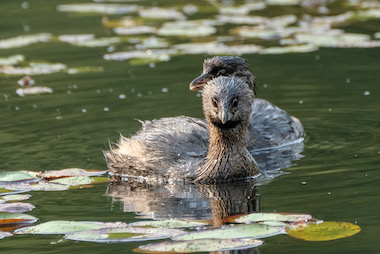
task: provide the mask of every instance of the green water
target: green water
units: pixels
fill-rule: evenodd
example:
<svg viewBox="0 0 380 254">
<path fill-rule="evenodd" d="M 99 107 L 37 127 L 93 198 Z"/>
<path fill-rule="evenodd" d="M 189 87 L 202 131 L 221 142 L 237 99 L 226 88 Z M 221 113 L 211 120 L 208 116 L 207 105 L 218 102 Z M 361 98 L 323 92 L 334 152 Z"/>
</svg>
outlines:
<svg viewBox="0 0 380 254">
<path fill-rule="evenodd" d="M 379 69 L 380 49 L 353 49 L 322 48 L 312 53 L 270 55 L 248 54 L 243 56 L 249 62 L 258 81 L 258 96 L 267 99 L 301 120 L 307 133 L 304 143 L 303 158 L 293 162 L 293 166 L 283 170 L 291 173 L 280 176 L 257 188 L 260 210 L 264 212 L 286 212 L 307 213 L 325 221 L 344 221 L 358 224 L 363 229 L 360 233 L 349 238 L 325 242 L 307 242 L 282 235 L 264 239 L 264 245 L 255 249 L 262 253 L 379 253 L 380 220 L 378 213 L 380 209 L 378 196 L 380 175 L 378 171 L 380 153 L 379 112 L 380 74 Z M 184 115 L 199 117 L 203 116 L 199 96 L 188 90 L 188 83 L 201 72 L 201 64 L 206 55 L 190 55 L 174 56 L 170 61 L 149 65 L 132 65 L 127 61 L 103 61 L 106 47 L 75 47 L 61 42 L 51 41 L 18 48 L 0 49 L 0 58 L 22 53 L 28 61 L 46 61 L 63 63 L 70 67 L 88 66 L 104 68 L 103 72 L 89 72 L 72 75 L 64 72 L 32 76 L 38 85 L 54 88 L 54 93 L 19 97 L 15 92 L 18 87 L 17 82 L 22 76 L 0 75 L 0 170 L 31 170 L 40 171 L 76 167 L 90 169 L 106 169 L 102 151 L 108 148 L 109 142 L 116 142 L 120 132 L 127 136 L 138 130 L 141 124 L 134 119 L 151 119 L 170 116 Z M 0 40 L 20 35 L 48 32 L 56 35 L 74 33 L 93 33 L 100 37 L 109 36 L 110 32 L 101 27 L 101 15 L 57 12 L 55 7 L 63 1 L 30 1 L 27 9 L 21 8 L 23 1 L 1 1 Z M 137 215 L 121 202 L 106 195 L 108 184 L 99 184 L 92 188 L 59 192 L 33 192 L 29 202 L 37 207 L 28 213 L 38 218 L 40 222 L 59 220 L 135 221 Z M 8 253 L 130 253 L 142 243 L 102 244 L 68 241 L 58 242 L 62 236 L 18 235 L 0 240 L 0 252 Z M 357 31 L 376 32 L 378 21 L 354 24 L 350 29 Z M 157 195 L 147 194 L 141 198 L 148 203 L 157 202 Z M 184 214 L 193 213 L 190 206 L 181 208 Z M 126 50 L 128 45 L 117 45 L 117 50 Z M 162 196 L 160 200 L 170 202 L 170 197 Z M 144 5 L 152 5 L 147 1 L 142 1 Z M 206 205 L 204 211 L 210 212 Z M 204 1 L 199 4 L 208 6 Z"/>
</svg>

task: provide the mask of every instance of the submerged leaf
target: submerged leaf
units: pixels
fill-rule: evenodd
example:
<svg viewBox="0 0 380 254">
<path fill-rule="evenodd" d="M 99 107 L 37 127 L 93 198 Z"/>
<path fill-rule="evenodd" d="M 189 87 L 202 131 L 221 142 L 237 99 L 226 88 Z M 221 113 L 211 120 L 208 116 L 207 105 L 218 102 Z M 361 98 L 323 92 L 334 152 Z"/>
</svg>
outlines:
<svg viewBox="0 0 380 254">
<path fill-rule="evenodd" d="M 137 227 L 125 226 L 126 227 L 109 228 L 105 228 L 94 230 L 76 232 L 74 233 L 65 235 L 65 238 L 70 240 L 83 241 L 95 242 L 104 243 L 113 243 L 126 242 L 143 241 L 152 240 L 163 239 L 171 237 L 185 233 L 184 231 L 176 229 L 156 228 L 141 228 Z"/>
<path fill-rule="evenodd" d="M 150 221 L 143 221 L 135 222 L 130 224 L 131 226 L 140 227 L 148 227 L 163 228 L 189 228 L 202 226 L 211 224 L 207 221 L 199 221 L 193 220 L 195 221 L 188 220 L 184 220 L 170 219 L 170 220 Z"/>
<path fill-rule="evenodd" d="M 175 242 L 171 241 L 155 243 L 142 246 L 133 250 L 134 252 L 149 253 L 180 253 L 203 252 L 221 251 L 234 250 L 238 250 L 252 248 L 259 246 L 263 244 L 263 240 L 249 239 L 203 239 L 201 240 L 183 241 Z"/>
<path fill-rule="evenodd" d="M 325 241 L 332 240 L 349 237 L 360 232 L 361 228 L 357 225 L 351 223 L 345 222 L 338 222 L 329 221 L 319 224 L 308 224 L 304 227 L 288 228 L 286 231 L 289 235 L 295 238 L 304 240 L 309 241 Z"/>
<path fill-rule="evenodd" d="M 126 223 L 109 223 L 89 221 L 50 221 L 37 225 L 20 229 L 15 231 L 16 234 L 64 234 L 71 233 L 79 231 L 84 231 L 103 228 L 107 227 L 126 226 Z"/>
<path fill-rule="evenodd" d="M 221 228 L 196 232 L 192 232 L 172 238 L 174 240 L 190 240 L 211 238 L 220 239 L 227 239 L 250 238 L 263 238 L 285 233 L 284 229 L 283 227 L 271 226 L 259 224 L 250 224 L 246 225 L 238 225 L 232 226 L 225 228 Z"/>
<path fill-rule="evenodd" d="M 29 223 L 33 223 L 38 220 L 36 217 L 30 215 L 19 213 L 0 213 L 0 225 L 3 224 L 12 224 Z"/>
</svg>

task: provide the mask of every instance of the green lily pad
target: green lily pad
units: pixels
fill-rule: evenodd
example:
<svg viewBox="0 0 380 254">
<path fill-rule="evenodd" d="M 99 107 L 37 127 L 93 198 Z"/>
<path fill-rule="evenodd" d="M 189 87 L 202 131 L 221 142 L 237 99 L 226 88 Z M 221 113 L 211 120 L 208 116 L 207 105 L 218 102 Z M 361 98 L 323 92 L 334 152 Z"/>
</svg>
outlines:
<svg viewBox="0 0 380 254">
<path fill-rule="evenodd" d="M 30 198 L 32 196 L 29 194 L 15 194 L 11 195 L 4 195 L 4 196 L 0 198 L 0 200 L 4 200 L 5 202 L 20 201 L 26 200 Z"/>
<path fill-rule="evenodd" d="M 77 168 L 70 168 L 66 169 L 56 170 L 45 171 L 41 176 L 46 179 L 59 178 L 65 177 L 80 176 L 97 176 L 102 175 L 108 171 L 104 170 L 88 170 Z"/>
<path fill-rule="evenodd" d="M 221 251 L 234 250 L 238 250 L 252 248 L 259 246 L 263 244 L 263 240 L 251 239 L 203 239 L 201 240 L 183 241 L 175 242 L 171 241 L 155 243 L 142 246 L 133 250 L 134 252 L 149 253 L 181 253 L 202 252 Z"/>
<path fill-rule="evenodd" d="M 265 225 L 261 224 L 249 224 L 245 225 L 236 225 L 224 228 L 221 228 L 187 233 L 183 235 L 177 236 L 171 239 L 178 241 L 179 240 L 186 240 L 205 239 L 209 238 L 220 239 L 227 239 L 250 238 L 263 238 L 285 233 L 284 227 L 272 226 Z"/>
<path fill-rule="evenodd" d="M 75 232 L 80 231 L 84 231 L 103 228 L 108 227 L 117 227 L 126 226 L 126 224 L 121 222 L 115 223 L 109 223 L 90 221 L 61 221 L 51 221 L 39 224 L 39 225 L 32 226 L 20 229 L 15 231 L 16 234 L 66 234 Z"/>
<path fill-rule="evenodd" d="M 10 190 L 21 191 L 57 191 L 68 190 L 70 186 L 62 184 L 56 183 L 43 182 L 41 181 L 42 182 L 32 183 L 11 183 L 2 185 L 2 187 Z"/>
<path fill-rule="evenodd" d="M 357 225 L 351 223 L 345 222 L 338 222 L 329 221 L 319 224 L 307 224 L 306 226 L 302 227 L 291 228 L 287 228 L 286 231 L 289 235 L 295 238 L 304 240 L 309 241 L 325 241 L 332 240 L 349 237 L 361 231 L 361 228 Z"/>
<path fill-rule="evenodd" d="M 252 213 L 252 214 L 235 217 L 235 216 L 231 218 L 230 222 L 237 223 L 249 223 L 265 221 L 269 221 L 288 222 L 292 222 L 307 221 L 312 219 L 312 216 L 307 214 L 293 214 L 271 213 Z"/>
<path fill-rule="evenodd" d="M 36 217 L 30 215 L 19 213 L 0 213 L 0 225 L 5 224 L 10 224 L 29 223 L 33 223 L 38 220 Z"/>
<path fill-rule="evenodd" d="M 90 184 L 94 182 L 94 180 L 89 177 L 85 176 L 75 176 L 71 177 L 67 177 L 55 179 L 50 181 L 50 182 L 73 186 L 84 185 Z"/>
<path fill-rule="evenodd" d="M 183 220 L 171 219 L 169 220 L 149 221 L 142 221 L 136 222 L 129 224 L 132 226 L 138 227 L 142 227 L 169 228 L 189 228 L 202 226 L 211 224 L 207 221 L 199 221 Z"/>
<path fill-rule="evenodd" d="M 163 239 L 186 233 L 184 231 L 176 229 L 156 228 L 146 228 L 126 226 L 125 227 L 109 228 L 105 228 L 94 230 L 75 232 L 76 233 L 66 234 L 64 238 L 77 241 L 83 241 L 103 243 L 109 243 L 130 242 Z"/>
<path fill-rule="evenodd" d="M 26 203 L 17 202 L 13 203 L 10 203 L 0 204 L 0 212 L 15 213 L 21 213 L 28 212 L 34 209 L 35 207 L 35 206 L 29 203 Z"/>
<path fill-rule="evenodd" d="M 28 171 L 4 171 L 0 173 L 0 182 L 10 182 L 23 181 L 38 180 L 38 172 Z"/>
</svg>

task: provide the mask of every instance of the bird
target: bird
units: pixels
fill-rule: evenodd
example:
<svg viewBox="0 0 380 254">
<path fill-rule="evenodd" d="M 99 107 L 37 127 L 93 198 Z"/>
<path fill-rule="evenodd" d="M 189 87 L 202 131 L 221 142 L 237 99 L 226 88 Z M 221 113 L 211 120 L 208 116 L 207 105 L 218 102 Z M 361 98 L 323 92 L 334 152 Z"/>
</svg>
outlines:
<svg viewBox="0 0 380 254">
<path fill-rule="evenodd" d="M 206 120 L 185 116 L 169 117 L 143 122 L 143 128 L 130 138 L 121 137 L 117 145 L 104 153 L 109 170 L 116 179 L 130 178 L 142 181 L 164 182 L 173 181 L 179 181 L 199 183 L 219 183 L 251 178 L 260 174 L 259 166 L 247 148 L 245 140 L 252 108 L 251 105 L 254 98 L 253 92 L 246 81 L 237 77 L 230 77 L 220 76 L 209 80 L 203 89 L 202 98 L 203 110 Z"/>
<path fill-rule="evenodd" d="M 297 142 L 302 142 L 306 134 L 300 120 L 266 100 L 260 98 L 255 98 L 252 104 L 252 112 L 250 118 L 249 130 L 246 137 L 246 144 L 249 150 L 270 149 L 283 146 Z M 237 56 L 217 56 L 203 60 L 203 73 L 191 82 L 189 88 L 193 91 L 202 91 L 207 86 L 207 82 L 218 76 L 238 77 L 245 81 L 253 92 L 254 96 L 256 97 L 256 88 L 255 77 L 250 70 L 249 65 L 245 59 Z"/>
</svg>

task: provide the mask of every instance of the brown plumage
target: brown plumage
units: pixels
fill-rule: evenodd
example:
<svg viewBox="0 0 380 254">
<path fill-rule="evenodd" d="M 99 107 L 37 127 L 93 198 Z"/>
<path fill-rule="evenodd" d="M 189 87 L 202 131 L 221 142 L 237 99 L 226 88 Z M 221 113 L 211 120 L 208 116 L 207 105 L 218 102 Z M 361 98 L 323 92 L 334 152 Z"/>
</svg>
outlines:
<svg viewBox="0 0 380 254">
<path fill-rule="evenodd" d="M 252 113 L 250 119 L 249 130 L 246 139 L 246 144 L 249 150 L 282 146 L 301 140 L 305 135 L 304 129 L 298 118 L 291 116 L 286 112 L 269 102 L 263 99 L 255 98 L 252 107 Z M 249 65 L 245 59 L 235 56 L 215 56 L 204 61 L 203 66 L 203 73 L 198 77 L 193 80 L 190 84 L 190 90 L 199 91 L 204 89 L 208 81 L 216 77 L 221 76 L 238 77 L 244 80 L 252 91 L 256 94 L 256 89 L 255 78 L 249 68 Z"/>
<path fill-rule="evenodd" d="M 117 147 L 105 152 L 108 167 L 115 176 L 121 176 L 144 177 L 145 180 L 164 181 L 170 179 L 191 181 L 203 183 L 220 182 L 235 180 L 256 175 L 259 171 L 257 164 L 245 146 L 245 139 L 249 122 L 253 93 L 246 82 L 239 78 L 219 77 L 209 81 L 203 92 L 203 107 L 207 122 L 203 120 L 182 116 L 170 118 L 164 118 L 144 123 L 143 128 L 134 136 L 130 138 L 121 137 Z"/>
</svg>

